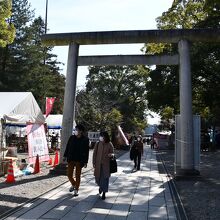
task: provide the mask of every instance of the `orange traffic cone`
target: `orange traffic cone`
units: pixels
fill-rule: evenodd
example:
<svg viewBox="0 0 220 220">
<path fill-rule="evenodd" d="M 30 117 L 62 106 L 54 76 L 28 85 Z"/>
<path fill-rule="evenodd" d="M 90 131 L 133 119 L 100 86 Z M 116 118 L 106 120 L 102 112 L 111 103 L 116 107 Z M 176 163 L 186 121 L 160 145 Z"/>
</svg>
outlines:
<svg viewBox="0 0 220 220">
<path fill-rule="evenodd" d="M 48 161 L 48 165 L 52 165 L 52 158 L 50 157 Z"/>
<path fill-rule="evenodd" d="M 6 183 L 14 183 L 15 181 L 13 168 L 12 161 L 11 159 L 10 161 L 8 169 L 8 173 L 7 176 Z"/>
<path fill-rule="evenodd" d="M 53 164 L 54 168 L 57 164 L 58 166 L 59 161 L 58 156 L 58 152 L 57 150 L 55 154 L 54 165 Z"/>
<path fill-rule="evenodd" d="M 39 156 L 37 153 L 36 162 L 35 160 L 34 174 L 41 172 L 40 171 L 40 165 L 39 160 Z"/>
</svg>

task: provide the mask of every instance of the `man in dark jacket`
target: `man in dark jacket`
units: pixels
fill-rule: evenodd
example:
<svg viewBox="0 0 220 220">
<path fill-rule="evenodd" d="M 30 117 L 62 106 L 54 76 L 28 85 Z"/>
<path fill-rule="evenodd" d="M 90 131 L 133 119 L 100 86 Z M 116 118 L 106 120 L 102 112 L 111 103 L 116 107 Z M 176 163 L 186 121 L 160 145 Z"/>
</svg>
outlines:
<svg viewBox="0 0 220 220">
<path fill-rule="evenodd" d="M 74 191 L 74 195 L 77 196 L 78 194 L 78 190 L 80 185 L 81 175 L 81 170 L 84 166 L 85 169 L 87 167 L 89 152 L 89 140 L 84 134 L 85 128 L 81 125 L 76 125 L 74 135 L 71 135 L 68 141 L 65 152 L 64 153 L 64 157 L 63 159 L 65 162 L 66 158 L 68 163 L 67 174 L 68 178 L 72 185 L 69 190 L 70 192 Z M 73 178 L 73 174 L 75 168 L 75 179 Z"/>
<path fill-rule="evenodd" d="M 140 170 L 141 158 L 141 157 L 143 154 L 143 147 L 142 136 L 140 135 L 138 135 L 137 140 L 135 140 L 133 145 L 134 151 L 134 171 L 135 169 Z"/>
</svg>

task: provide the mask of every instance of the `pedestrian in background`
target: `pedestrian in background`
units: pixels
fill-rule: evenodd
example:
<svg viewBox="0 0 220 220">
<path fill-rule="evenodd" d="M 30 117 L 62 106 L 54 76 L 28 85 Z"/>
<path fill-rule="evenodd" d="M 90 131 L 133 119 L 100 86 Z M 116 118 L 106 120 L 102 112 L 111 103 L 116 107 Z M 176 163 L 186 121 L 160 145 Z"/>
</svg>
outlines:
<svg viewBox="0 0 220 220">
<path fill-rule="evenodd" d="M 143 145 L 142 136 L 140 135 L 138 135 L 137 140 L 135 140 L 133 145 L 132 148 L 133 146 L 134 158 L 134 170 L 140 170 L 141 158 L 141 157 L 143 154 Z"/>
<path fill-rule="evenodd" d="M 100 135 L 99 140 L 96 144 L 94 148 L 93 157 L 93 163 L 95 180 L 97 184 L 99 187 L 99 194 L 102 194 L 102 199 L 105 200 L 106 196 L 106 192 L 108 192 L 109 183 L 110 171 L 110 159 L 113 155 L 114 157 L 113 150 L 113 146 L 110 140 L 109 134 L 106 132 L 101 132 Z"/>
<path fill-rule="evenodd" d="M 83 167 L 85 168 L 87 167 L 89 152 L 89 140 L 84 134 L 85 130 L 84 126 L 78 124 L 75 128 L 74 134 L 70 136 L 65 150 L 64 155 L 63 161 L 67 161 L 68 162 L 67 173 L 68 178 L 72 185 L 69 190 L 70 192 L 74 191 L 74 196 L 77 196 L 80 184 L 81 178 L 81 171 Z M 73 178 L 73 175 L 75 169 L 75 178 Z"/>
<path fill-rule="evenodd" d="M 155 142 L 153 136 L 152 139 L 150 141 L 151 149 L 154 149 Z"/>
</svg>

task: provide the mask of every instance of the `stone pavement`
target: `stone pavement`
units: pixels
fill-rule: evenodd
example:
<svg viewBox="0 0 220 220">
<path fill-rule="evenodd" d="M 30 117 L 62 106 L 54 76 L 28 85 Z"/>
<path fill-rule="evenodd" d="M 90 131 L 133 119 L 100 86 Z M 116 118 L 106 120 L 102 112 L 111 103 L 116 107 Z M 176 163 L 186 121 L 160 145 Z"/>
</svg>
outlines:
<svg viewBox="0 0 220 220">
<path fill-rule="evenodd" d="M 109 191 L 106 195 L 106 200 L 102 200 L 98 193 L 98 188 L 95 183 L 92 169 L 87 172 L 83 175 L 79 192 L 79 196 L 75 197 L 69 191 L 70 184 L 66 183 L 55 189 L 41 196 L 32 203 L 27 203 L 17 211 L 3 219 L 12 220 L 12 219 L 27 220 L 36 219 L 43 220 L 47 219 L 74 220 L 103 220 L 101 219 L 110 220 L 133 220 L 135 219 L 140 220 L 144 219 L 149 220 L 157 219 L 162 220 L 172 220 L 177 219 L 175 212 L 174 204 L 172 198 L 169 188 L 168 180 L 165 174 L 159 174 L 157 165 L 156 152 L 145 145 L 144 153 L 141 164 L 141 170 L 136 172 L 132 172 L 134 162 L 129 160 L 129 152 L 117 159 L 118 165 L 118 172 L 111 175 L 109 189 Z"/>
</svg>

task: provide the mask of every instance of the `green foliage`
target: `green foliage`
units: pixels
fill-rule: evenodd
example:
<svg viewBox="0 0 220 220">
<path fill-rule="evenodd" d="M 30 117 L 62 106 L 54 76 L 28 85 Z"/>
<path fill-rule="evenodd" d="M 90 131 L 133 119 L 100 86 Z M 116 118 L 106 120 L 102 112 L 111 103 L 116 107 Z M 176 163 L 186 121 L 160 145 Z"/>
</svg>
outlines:
<svg viewBox="0 0 220 220">
<path fill-rule="evenodd" d="M 196 57 L 196 59 L 192 59 L 192 71 L 193 89 L 193 93 L 194 97 L 193 102 L 194 112 L 201 114 L 202 118 L 204 122 L 205 126 L 213 126 L 220 125 L 220 118 L 219 114 L 220 110 L 220 87 L 219 83 L 220 79 L 220 74 L 219 76 L 220 68 L 219 64 L 220 58 L 220 44 L 214 43 L 210 44 L 204 43 L 198 43 L 194 44 L 191 50 L 191 57 Z M 204 12 L 207 14 L 206 19 L 198 23 L 195 27 L 202 28 L 220 28 L 220 1 L 211 0 L 206 0 L 204 6 Z"/>
<path fill-rule="evenodd" d="M 207 13 L 203 11 L 204 1 L 206 0 L 187 0 L 189 1 L 181 0 L 174 0 L 172 5 L 169 9 L 156 19 L 158 29 L 188 29 L 192 28 L 207 17 Z M 160 44 L 151 43 L 145 45 L 146 50 L 146 54 L 151 54 L 172 53 L 173 49 L 171 44 L 164 44 L 160 43 Z"/>
<path fill-rule="evenodd" d="M 162 110 L 160 114 L 161 116 L 161 125 L 160 125 L 162 130 L 172 130 L 172 128 L 174 125 L 174 109 L 172 107 L 168 106 L 167 106 L 163 109 Z"/>
<path fill-rule="evenodd" d="M 14 0 L 12 3 L 12 14 L 10 21 L 16 28 L 16 36 L 13 43 L 4 48 L 0 49 L 0 61 L 1 59 L 0 68 L 0 91 L 28 91 L 32 92 L 43 112 L 45 108 L 45 99 L 47 96 L 52 97 L 57 97 L 54 108 L 54 113 L 61 113 L 62 111 L 65 77 L 59 74 L 58 62 L 55 55 L 51 53 L 52 49 L 51 47 L 45 47 L 42 45 L 40 37 L 44 32 L 45 27 L 44 22 L 41 17 L 33 19 L 34 17 L 34 13 L 30 8 L 30 6 L 27 0 Z"/>
<path fill-rule="evenodd" d="M 0 47 L 6 47 L 6 45 L 10 44 L 13 42 L 15 35 L 15 29 L 13 24 L 7 21 L 7 19 L 9 19 L 11 15 L 11 1 L 9 0 L 4 0 L 0 1 Z"/>
<path fill-rule="evenodd" d="M 147 92 L 148 108 L 156 112 L 161 112 L 164 107 L 169 106 L 174 107 L 175 111 L 176 114 L 179 108 L 178 106 L 179 100 L 179 82 L 178 67 L 162 66 L 157 66 L 156 70 L 151 70 L 149 75 L 149 79 L 146 86 L 147 86 Z"/>
<path fill-rule="evenodd" d="M 152 43 L 147 43 L 149 44 L 145 44 L 145 53 L 149 55 L 151 55 L 160 54 L 164 52 L 167 47 L 167 44 L 159 43 L 160 44 Z"/>
<path fill-rule="evenodd" d="M 158 17 L 156 21 L 157 21 L 157 27 L 160 29 L 183 29 L 192 28 L 199 22 L 205 19 L 207 15 L 204 11 L 203 8 L 205 0 L 187 0 L 189 1 L 183 0 L 174 0 L 172 5 L 170 9 L 169 8 L 167 12 L 162 13 L 162 16 Z"/>
<path fill-rule="evenodd" d="M 193 107 L 194 113 L 202 114 L 202 113 L 206 108 L 210 109 L 210 114 L 212 118 L 212 121 L 218 121 L 217 116 L 214 112 L 217 106 L 219 106 L 219 84 L 218 86 L 219 78 L 219 45 L 213 44 L 205 44 L 198 43 L 192 45 L 191 50 L 192 83 L 193 93 Z M 174 0 L 170 9 L 157 18 L 158 29 L 198 28 L 215 27 L 219 27 L 220 22 L 219 1 L 201 0 L 191 0 L 187 1 L 179 0 Z M 175 114 L 179 112 L 179 70 L 177 67 L 157 66 L 156 69 L 150 72 L 150 76 L 151 80 L 149 80 L 147 85 L 148 93 L 149 108 L 157 112 L 161 112 L 161 110 L 167 106 L 173 107 Z M 166 53 L 167 54 L 172 54 L 177 52 L 177 45 L 158 44 L 152 45 L 146 44 L 146 54 Z"/>
<path fill-rule="evenodd" d="M 161 119 L 164 120 L 168 120 L 173 119 L 174 115 L 174 109 L 168 106 L 164 108 L 161 113 Z"/>
<path fill-rule="evenodd" d="M 193 86 L 193 102 L 194 112 L 202 115 L 205 120 L 209 121 L 209 125 L 218 124 L 220 123 L 219 110 L 220 112 L 220 84 L 219 86 L 220 77 L 219 73 L 220 69 L 219 65 L 220 55 L 220 45 L 214 44 L 206 44 L 197 44 L 193 46 L 192 51 L 192 56 L 194 56 L 198 59 L 193 60 L 192 64 L 192 68 L 193 76 L 192 74 Z M 207 109 L 210 111 L 209 116 L 203 112 Z"/>
<path fill-rule="evenodd" d="M 112 108 L 111 111 L 106 114 L 106 126 L 104 127 L 108 128 L 105 130 L 111 131 L 115 126 L 116 125 L 120 124 L 122 120 L 122 115 L 119 110 L 115 109 L 117 108 Z"/>
<path fill-rule="evenodd" d="M 144 128 L 146 124 L 144 113 L 147 104 L 146 99 L 146 86 L 145 86 L 148 74 L 148 70 L 141 67 L 115 66 L 110 66 L 96 67 L 92 66 L 89 70 L 89 74 L 87 77 L 88 81 L 86 87 L 86 91 L 80 92 L 77 97 L 77 102 L 80 107 L 79 111 L 82 115 L 76 119 L 78 120 L 82 120 L 86 123 L 91 125 L 93 130 L 104 129 L 113 130 L 117 125 L 122 124 L 123 129 L 128 132 L 131 131 Z"/>
<path fill-rule="evenodd" d="M 207 16 L 204 22 L 199 22 L 197 26 L 204 27 L 204 26 L 208 28 L 208 27 L 215 28 L 219 28 L 220 22 L 219 24 L 220 18 L 220 1 L 218 0 L 207 0 L 205 1 L 204 10 L 207 14 Z"/>
</svg>

